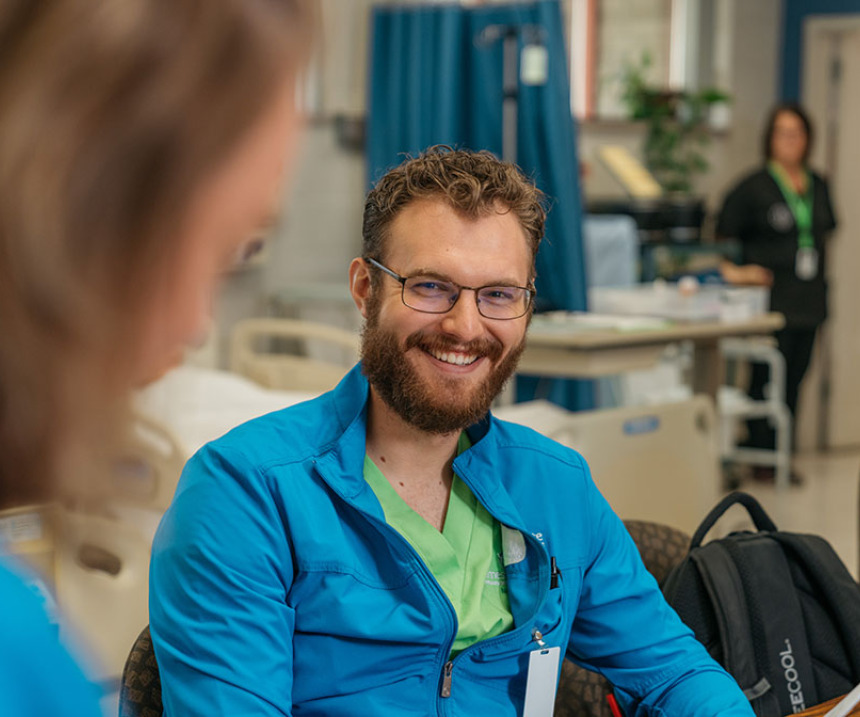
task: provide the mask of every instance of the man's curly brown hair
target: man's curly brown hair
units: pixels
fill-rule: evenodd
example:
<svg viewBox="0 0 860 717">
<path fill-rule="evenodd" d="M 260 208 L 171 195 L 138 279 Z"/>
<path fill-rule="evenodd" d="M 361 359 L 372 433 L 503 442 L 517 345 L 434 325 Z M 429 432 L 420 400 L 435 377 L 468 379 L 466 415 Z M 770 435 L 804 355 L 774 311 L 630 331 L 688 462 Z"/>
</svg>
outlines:
<svg viewBox="0 0 860 717">
<path fill-rule="evenodd" d="M 444 201 L 467 217 L 476 218 L 495 212 L 515 212 L 532 251 L 532 268 L 544 230 L 546 213 L 543 193 L 512 163 L 501 161 L 488 151 L 474 151 L 455 149 L 445 145 L 436 145 L 386 173 L 368 194 L 365 205 L 363 224 L 363 256 L 382 261 L 391 223 L 405 206 L 416 200 L 435 199 Z"/>
</svg>

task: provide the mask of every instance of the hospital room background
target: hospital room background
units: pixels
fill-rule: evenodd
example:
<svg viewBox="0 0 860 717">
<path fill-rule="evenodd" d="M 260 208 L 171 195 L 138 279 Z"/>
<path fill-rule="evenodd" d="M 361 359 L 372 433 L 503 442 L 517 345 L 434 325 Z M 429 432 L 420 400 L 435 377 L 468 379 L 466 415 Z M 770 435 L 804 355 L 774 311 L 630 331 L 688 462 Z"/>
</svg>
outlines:
<svg viewBox="0 0 860 717">
<path fill-rule="evenodd" d="M 498 401 L 496 414 L 534 427 L 585 454 L 599 486 L 622 518 L 660 522 L 690 533 L 723 494 L 737 487 L 756 495 L 782 529 L 823 535 L 858 577 L 858 478 L 860 474 L 860 337 L 857 326 L 860 208 L 860 134 L 860 55 L 860 0 L 546 0 L 532 3 L 320 0 L 322 40 L 300 92 L 307 118 L 300 168 L 288 187 L 282 214 L 254 252 L 226 278 L 207 340 L 136 396 L 129 439 L 114 461 L 116 494 L 102 504 L 27 506 L 0 513 L 0 548 L 26 556 L 42 572 L 45 593 L 55 604 L 61 633 L 88 645 L 88 674 L 106 688 L 105 714 L 116 714 L 121 674 L 134 639 L 147 624 L 148 547 L 186 459 L 200 446 L 243 421 L 332 388 L 358 356 L 360 318 L 347 292 L 347 266 L 360 251 L 363 198 L 372 181 L 401 158 L 436 142 L 489 150 L 519 163 L 552 198 L 548 234 L 538 265 L 539 300 L 520 374 Z M 839 226 L 829 240 L 830 316 L 819 333 L 793 428 L 777 379 L 760 401 L 745 395 L 752 361 L 764 362 L 777 377 L 785 367 L 772 339 L 781 318 L 768 310 L 766 291 L 730 289 L 719 281 L 720 260 L 737 256 L 737 246 L 716 241 L 715 220 L 726 192 L 745 174 L 761 165 L 762 134 L 770 108 L 783 101 L 800 101 L 816 128 L 810 165 L 827 177 Z M 688 123 L 690 146 L 698 158 L 673 185 L 654 168 L 647 141 L 657 122 L 630 98 L 638 86 L 671 104 L 675 125 Z M 745 418 L 765 419 L 777 435 L 773 450 L 744 450 Z M 744 515 L 729 513 L 720 531 L 744 528 Z"/>
</svg>

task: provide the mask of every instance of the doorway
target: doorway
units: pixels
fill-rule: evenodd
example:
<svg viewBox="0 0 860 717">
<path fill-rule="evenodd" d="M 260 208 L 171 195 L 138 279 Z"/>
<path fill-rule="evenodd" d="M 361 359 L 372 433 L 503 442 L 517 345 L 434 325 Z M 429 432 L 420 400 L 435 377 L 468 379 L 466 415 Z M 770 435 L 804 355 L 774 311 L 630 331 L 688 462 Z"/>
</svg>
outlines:
<svg viewBox="0 0 860 717">
<path fill-rule="evenodd" d="M 860 446 L 860 373 L 856 369 L 860 355 L 860 280 L 860 197 L 860 132 L 860 94 L 852 90 L 860 85 L 860 19 L 857 15 L 808 17 L 804 26 L 802 103 L 812 118 L 816 134 L 811 159 L 812 166 L 828 178 L 834 207 L 839 225 L 830 240 L 828 262 L 830 316 L 818 340 L 813 363 L 802 390 L 798 428 L 798 448 L 825 450 Z"/>
</svg>

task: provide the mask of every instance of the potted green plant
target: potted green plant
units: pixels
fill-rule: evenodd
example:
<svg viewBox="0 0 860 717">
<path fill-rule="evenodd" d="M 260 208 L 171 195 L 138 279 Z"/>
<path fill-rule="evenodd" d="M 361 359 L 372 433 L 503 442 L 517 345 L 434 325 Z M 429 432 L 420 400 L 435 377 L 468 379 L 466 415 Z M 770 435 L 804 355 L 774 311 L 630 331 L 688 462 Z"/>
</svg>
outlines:
<svg viewBox="0 0 860 717">
<path fill-rule="evenodd" d="M 696 91 L 670 90 L 650 84 L 646 78 L 647 71 L 651 64 L 650 56 L 646 53 L 638 65 L 627 65 L 622 76 L 622 99 L 631 120 L 645 122 L 646 128 L 643 150 L 643 158 L 645 165 L 663 189 L 667 228 L 670 239 L 688 241 L 697 239 L 704 214 L 704 203 L 694 192 L 695 177 L 706 172 L 709 167 L 706 150 L 710 140 L 708 121 L 710 110 L 716 104 L 730 102 L 729 95 L 713 87 Z"/>
</svg>

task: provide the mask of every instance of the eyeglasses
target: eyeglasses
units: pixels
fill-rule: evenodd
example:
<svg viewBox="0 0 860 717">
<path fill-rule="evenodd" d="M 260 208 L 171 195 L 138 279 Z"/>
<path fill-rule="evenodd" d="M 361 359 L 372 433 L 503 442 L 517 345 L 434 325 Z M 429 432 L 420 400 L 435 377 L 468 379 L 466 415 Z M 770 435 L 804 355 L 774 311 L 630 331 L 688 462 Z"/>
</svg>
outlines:
<svg viewBox="0 0 860 717">
<path fill-rule="evenodd" d="M 486 318 L 497 320 L 510 320 L 519 318 L 528 313 L 536 293 L 534 289 L 526 287 L 500 285 L 477 287 L 462 286 L 454 282 L 427 275 L 403 277 L 374 259 L 365 257 L 365 260 L 398 281 L 402 286 L 401 296 L 403 304 L 412 309 L 423 313 L 442 314 L 451 310 L 457 302 L 463 290 L 474 291 L 478 312 Z"/>
</svg>

